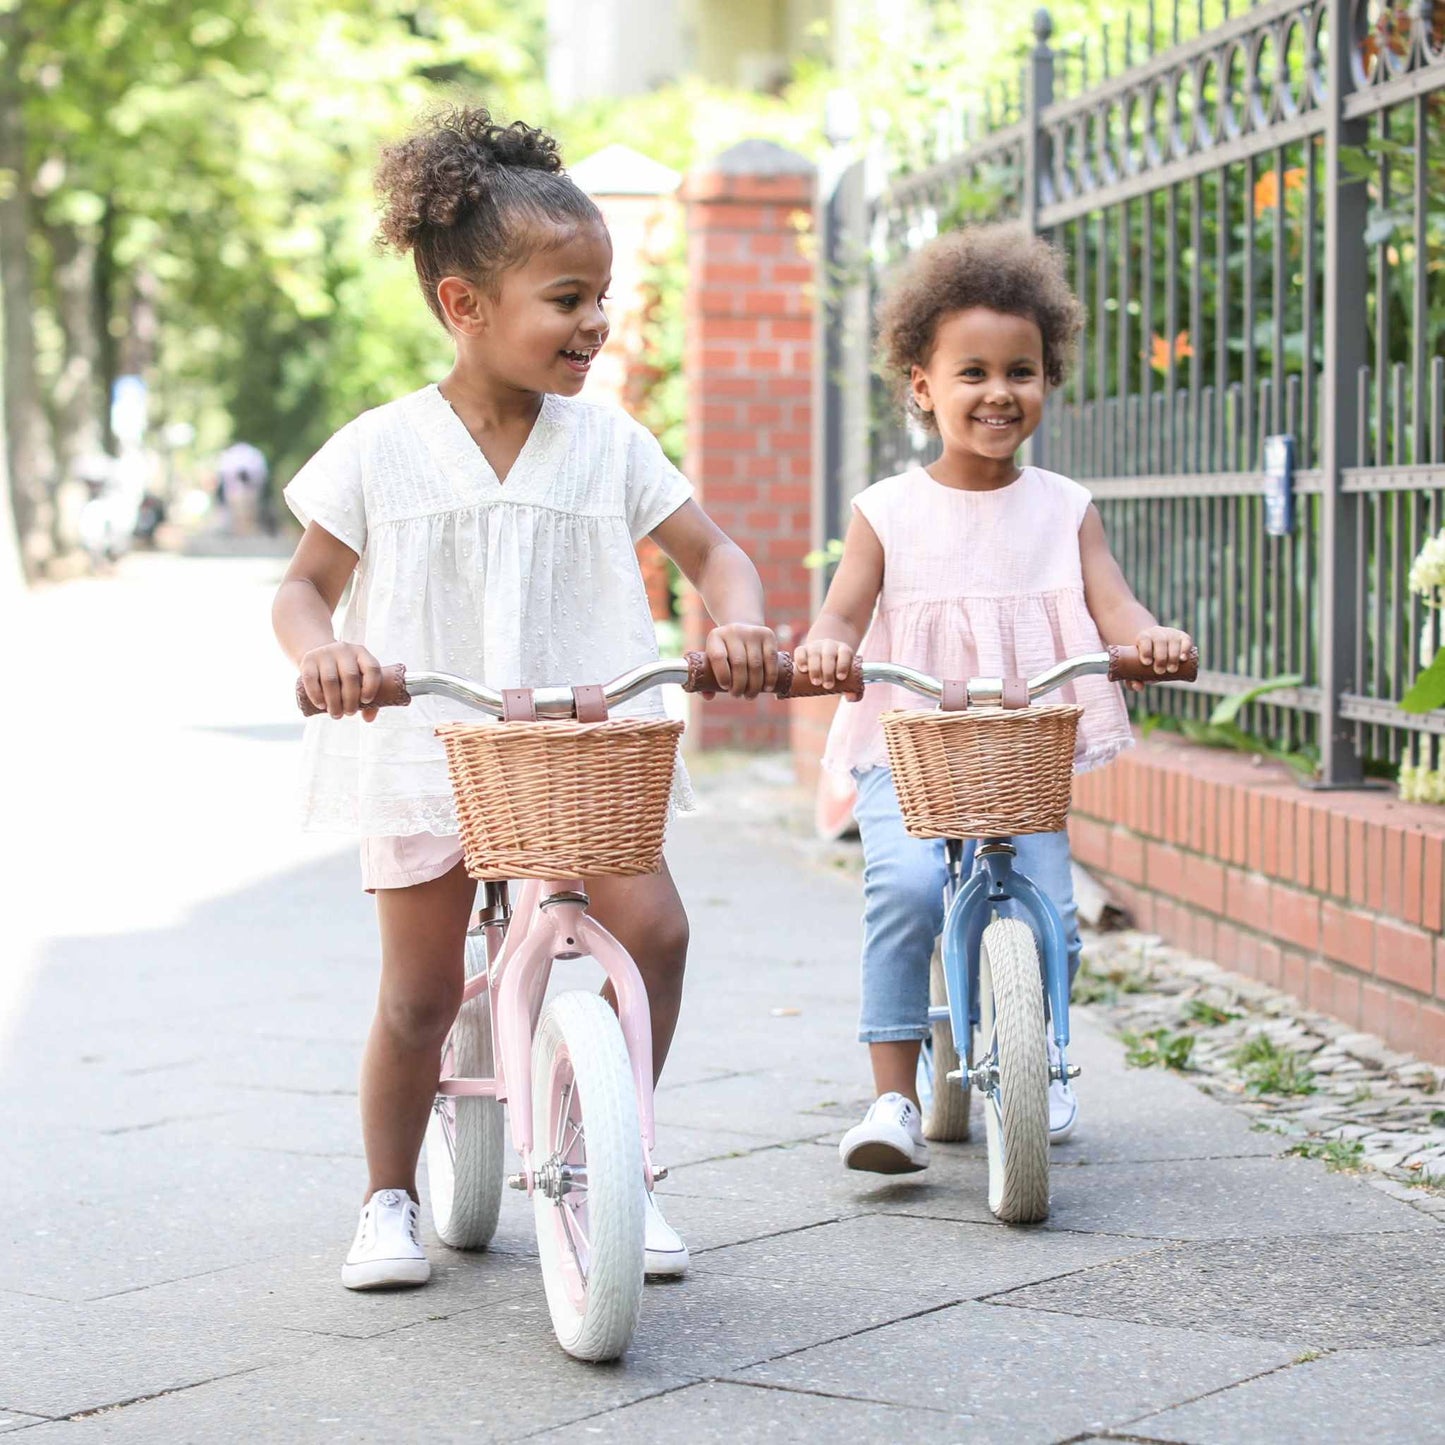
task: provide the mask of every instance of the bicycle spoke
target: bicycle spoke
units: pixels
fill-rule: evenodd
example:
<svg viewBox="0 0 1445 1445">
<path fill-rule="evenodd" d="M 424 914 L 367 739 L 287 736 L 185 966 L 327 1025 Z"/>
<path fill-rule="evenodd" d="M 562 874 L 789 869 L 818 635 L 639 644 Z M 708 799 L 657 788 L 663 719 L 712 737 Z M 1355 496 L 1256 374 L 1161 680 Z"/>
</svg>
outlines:
<svg viewBox="0 0 1445 1445">
<path fill-rule="evenodd" d="M 588 1264 L 590 1260 L 590 1243 L 574 1210 L 563 1200 L 560 1205 L 565 1235 L 581 1276 L 585 1280 L 588 1273 Z"/>
<path fill-rule="evenodd" d="M 560 1099 L 557 1116 L 552 1133 L 552 1142 L 560 1158 L 562 1151 L 560 1145 L 564 1130 L 564 1124 L 570 1120 L 571 1106 L 575 1088 L 575 1078 L 569 1080 L 567 1086 Z"/>
<path fill-rule="evenodd" d="M 569 1119 L 568 1124 L 572 1132 L 562 1143 L 558 1150 L 558 1158 L 563 1162 L 571 1162 L 572 1149 L 578 1144 L 582 1144 L 582 1157 L 585 1162 L 585 1134 L 582 1121 Z"/>
</svg>

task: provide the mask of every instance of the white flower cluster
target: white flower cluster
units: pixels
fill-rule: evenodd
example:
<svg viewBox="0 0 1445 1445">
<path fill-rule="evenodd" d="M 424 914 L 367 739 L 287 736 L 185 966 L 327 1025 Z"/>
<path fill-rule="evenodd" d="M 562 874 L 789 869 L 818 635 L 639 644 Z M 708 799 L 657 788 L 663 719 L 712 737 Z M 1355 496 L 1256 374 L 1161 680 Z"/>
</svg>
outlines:
<svg viewBox="0 0 1445 1445">
<path fill-rule="evenodd" d="M 1408 582 L 1411 590 L 1424 596 L 1433 605 L 1439 605 L 1438 593 L 1445 585 L 1445 527 L 1425 542 L 1411 566 Z"/>
<path fill-rule="evenodd" d="M 1399 771 L 1399 794 L 1402 801 L 1437 804 L 1445 804 L 1445 770 L 1433 770 L 1426 766 L 1403 763 Z"/>
</svg>

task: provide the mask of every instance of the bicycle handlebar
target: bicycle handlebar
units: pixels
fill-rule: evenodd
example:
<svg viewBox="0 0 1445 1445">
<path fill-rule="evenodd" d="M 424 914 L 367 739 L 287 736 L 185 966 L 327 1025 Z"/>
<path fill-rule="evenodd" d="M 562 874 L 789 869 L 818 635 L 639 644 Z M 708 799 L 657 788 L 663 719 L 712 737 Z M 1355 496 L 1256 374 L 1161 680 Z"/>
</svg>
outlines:
<svg viewBox="0 0 1445 1445">
<path fill-rule="evenodd" d="M 1030 701 L 1087 675 L 1106 675 L 1111 681 L 1192 682 L 1198 676 L 1198 647 L 1182 660 L 1177 673 L 1159 672 L 1156 664 L 1145 664 L 1134 647 L 1111 647 L 1105 651 L 1062 662 L 1026 683 Z M 814 686 L 808 678 L 796 672 L 790 654 L 778 655 L 778 679 L 773 691 L 779 699 L 790 700 L 836 693 L 859 698 L 868 683 L 892 683 L 936 701 L 944 698 L 945 682 L 900 664 L 855 662 L 845 683 L 833 689 Z M 504 702 L 501 691 L 446 673 L 424 671 L 408 675 L 401 663 L 383 668 L 383 681 L 373 706 L 405 706 L 417 695 L 442 695 L 497 717 L 503 716 Z M 724 692 L 705 654 L 691 651 L 682 659 L 664 659 L 632 669 L 601 690 L 609 709 L 655 686 L 677 684 L 687 693 Z M 570 687 L 541 687 L 532 693 L 538 718 L 568 718 L 574 715 L 576 700 Z M 966 684 L 968 705 L 999 705 L 1005 699 L 1006 679 L 977 677 Z M 299 709 L 308 718 L 326 711 L 313 705 L 298 678 L 296 692 Z"/>
</svg>

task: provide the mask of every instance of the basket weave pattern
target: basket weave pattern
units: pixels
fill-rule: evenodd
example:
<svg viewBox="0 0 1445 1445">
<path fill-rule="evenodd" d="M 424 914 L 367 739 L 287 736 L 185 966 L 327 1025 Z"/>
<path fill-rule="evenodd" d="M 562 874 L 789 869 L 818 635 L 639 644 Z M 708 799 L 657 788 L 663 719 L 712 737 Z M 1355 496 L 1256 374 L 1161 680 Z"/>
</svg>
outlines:
<svg viewBox="0 0 1445 1445">
<path fill-rule="evenodd" d="M 975 709 L 961 711 L 903 710 L 884 714 L 882 724 L 907 833 L 918 838 L 992 839 L 1063 830 L 1069 811 L 1077 726 L 1083 708 L 1072 705 L 1043 705 L 1015 710 Z"/>
<path fill-rule="evenodd" d="M 654 873 L 660 864 L 681 721 L 621 718 L 597 723 L 555 722 L 487 724 L 449 723 L 437 727 L 446 749 L 467 873 L 477 879 L 566 879 L 600 875 L 625 876 Z"/>
</svg>

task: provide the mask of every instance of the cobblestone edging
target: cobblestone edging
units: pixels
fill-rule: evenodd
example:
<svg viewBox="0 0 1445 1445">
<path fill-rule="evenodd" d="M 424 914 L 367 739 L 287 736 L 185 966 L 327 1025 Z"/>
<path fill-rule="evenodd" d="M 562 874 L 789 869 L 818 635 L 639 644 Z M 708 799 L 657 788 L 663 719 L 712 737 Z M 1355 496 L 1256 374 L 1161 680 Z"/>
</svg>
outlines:
<svg viewBox="0 0 1445 1445">
<path fill-rule="evenodd" d="M 1445 1218 L 1445 1070 L 1414 1059 L 1330 1017 L 1306 1010 L 1286 994 L 1165 945 L 1158 937 L 1129 931 L 1085 933 L 1084 963 L 1075 987 L 1075 1002 L 1089 1007 L 1120 1034 L 1135 1066 L 1175 1067 L 1209 1096 L 1231 1103 L 1253 1117 L 1257 1129 L 1275 1131 L 1290 1141 L 1289 1151 L 1323 1159 L 1328 1167 L 1357 1173 L 1373 1185 L 1435 1217 Z"/>
</svg>

